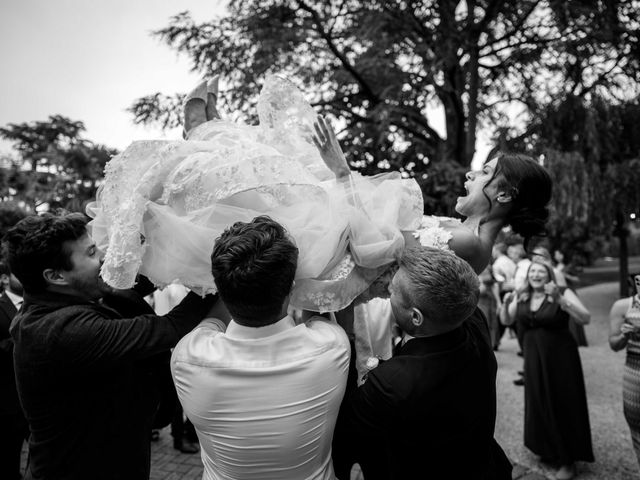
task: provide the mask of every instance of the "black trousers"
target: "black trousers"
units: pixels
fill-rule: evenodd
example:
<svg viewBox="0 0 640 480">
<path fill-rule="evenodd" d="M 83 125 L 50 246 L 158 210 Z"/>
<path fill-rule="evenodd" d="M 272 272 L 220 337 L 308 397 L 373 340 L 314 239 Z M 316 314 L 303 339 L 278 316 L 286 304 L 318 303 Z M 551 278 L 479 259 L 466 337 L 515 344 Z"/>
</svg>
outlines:
<svg viewBox="0 0 640 480">
<path fill-rule="evenodd" d="M 24 417 L 20 411 L 13 414 L 0 414 L 0 478 L 8 480 L 18 480 L 22 478 L 20 471 L 20 464 L 23 442 L 28 439 L 29 433 L 28 425 Z"/>
</svg>

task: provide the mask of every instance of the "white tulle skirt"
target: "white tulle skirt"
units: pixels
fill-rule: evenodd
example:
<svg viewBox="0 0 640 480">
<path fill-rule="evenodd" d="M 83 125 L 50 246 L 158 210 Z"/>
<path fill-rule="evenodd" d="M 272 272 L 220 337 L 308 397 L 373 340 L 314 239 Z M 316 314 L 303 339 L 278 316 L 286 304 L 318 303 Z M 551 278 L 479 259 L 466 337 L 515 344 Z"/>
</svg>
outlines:
<svg viewBox="0 0 640 480">
<path fill-rule="evenodd" d="M 299 260 L 291 303 L 294 307 L 316 311 L 329 311 L 342 309 L 367 288 L 402 251 L 404 243 L 401 231 L 417 229 L 422 217 L 423 204 L 421 192 L 416 182 L 394 173 L 365 177 L 353 173 L 347 181 L 337 182 L 325 166 L 311 140 L 311 126 L 316 115 L 292 84 L 278 77 L 269 77 L 266 82 L 259 101 L 260 126 L 250 126 L 224 121 L 207 122 L 194 130 L 187 141 L 155 141 L 135 142 L 107 164 L 104 182 L 88 212 L 93 219 L 89 226 L 92 237 L 106 254 L 101 273 L 106 282 L 116 288 L 130 288 L 139 272 L 160 286 L 177 282 L 203 294 L 217 291 L 211 273 L 210 257 L 215 240 L 227 227 L 238 221 L 247 222 L 260 215 L 267 215 L 284 225 L 299 248 Z"/>
</svg>

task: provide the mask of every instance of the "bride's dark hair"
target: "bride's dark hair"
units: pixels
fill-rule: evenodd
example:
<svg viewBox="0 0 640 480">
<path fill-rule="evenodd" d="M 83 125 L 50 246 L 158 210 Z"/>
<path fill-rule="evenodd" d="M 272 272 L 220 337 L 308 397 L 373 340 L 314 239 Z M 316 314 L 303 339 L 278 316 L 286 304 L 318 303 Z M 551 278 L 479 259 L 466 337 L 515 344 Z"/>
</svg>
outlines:
<svg viewBox="0 0 640 480">
<path fill-rule="evenodd" d="M 552 192 L 552 180 L 547 170 L 531 157 L 522 154 L 500 153 L 493 158 L 497 158 L 497 164 L 492 178 L 487 185 L 495 180 L 499 182 L 498 188 L 505 188 L 507 193 L 511 195 L 512 201 L 512 207 L 506 216 L 506 224 L 510 225 L 514 232 L 524 237 L 526 247 L 529 239 L 534 236 L 546 236 L 546 224 L 549 214 L 547 206 L 550 201 Z"/>
</svg>

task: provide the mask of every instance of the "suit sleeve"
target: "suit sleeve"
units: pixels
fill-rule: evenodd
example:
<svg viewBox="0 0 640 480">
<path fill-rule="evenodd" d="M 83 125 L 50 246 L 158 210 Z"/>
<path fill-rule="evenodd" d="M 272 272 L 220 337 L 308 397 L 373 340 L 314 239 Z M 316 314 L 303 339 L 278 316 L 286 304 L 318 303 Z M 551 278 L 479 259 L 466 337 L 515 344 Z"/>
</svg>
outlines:
<svg viewBox="0 0 640 480">
<path fill-rule="evenodd" d="M 191 292 L 183 301 L 163 317 L 152 314 L 139 315 L 131 318 L 113 318 L 108 315 L 109 310 L 91 309 L 78 307 L 68 307 L 66 325 L 51 351 L 58 356 L 61 363 L 81 369 L 93 369 L 112 366 L 116 363 L 141 359 L 170 349 L 203 319 L 217 297 L 210 296 L 202 298 Z"/>
<path fill-rule="evenodd" d="M 398 421 L 398 395 L 401 394 L 393 384 L 393 379 L 397 378 L 398 370 L 393 364 L 383 363 L 369 373 L 367 381 L 355 390 L 349 399 L 347 424 L 348 435 L 356 451 L 357 462 L 361 465 L 365 478 L 369 479 L 384 478 L 390 478 L 389 461 L 386 444 L 393 436 L 393 425 Z"/>
</svg>

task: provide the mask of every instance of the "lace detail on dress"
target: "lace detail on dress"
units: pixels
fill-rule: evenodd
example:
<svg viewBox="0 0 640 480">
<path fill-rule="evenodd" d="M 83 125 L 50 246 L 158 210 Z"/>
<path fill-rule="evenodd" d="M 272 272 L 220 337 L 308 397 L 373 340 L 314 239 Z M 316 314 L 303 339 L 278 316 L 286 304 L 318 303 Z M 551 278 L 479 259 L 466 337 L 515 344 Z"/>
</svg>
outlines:
<svg viewBox="0 0 640 480">
<path fill-rule="evenodd" d="M 326 166 L 322 160 L 312 140 L 313 132 L 313 124 L 316 118 L 317 114 L 305 99 L 302 93 L 290 81 L 275 75 L 266 77 L 257 106 L 259 120 L 265 136 L 265 143 L 271 145 L 283 154 L 291 157 L 304 166 L 320 180 L 331 179 L 335 176 Z"/>
<path fill-rule="evenodd" d="M 448 243 L 451 239 L 453 235 L 450 231 L 442 227 L 441 223 L 446 222 L 453 222 L 461 225 L 460 220 L 453 218 L 447 217 L 427 216 L 423 216 L 419 226 L 414 233 L 414 237 L 419 241 L 422 246 L 432 247 L 447 251 L 451 251 Z"/>
</svg>

